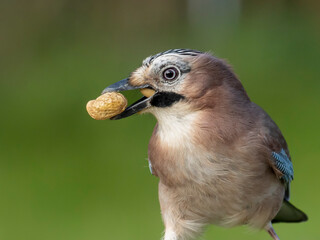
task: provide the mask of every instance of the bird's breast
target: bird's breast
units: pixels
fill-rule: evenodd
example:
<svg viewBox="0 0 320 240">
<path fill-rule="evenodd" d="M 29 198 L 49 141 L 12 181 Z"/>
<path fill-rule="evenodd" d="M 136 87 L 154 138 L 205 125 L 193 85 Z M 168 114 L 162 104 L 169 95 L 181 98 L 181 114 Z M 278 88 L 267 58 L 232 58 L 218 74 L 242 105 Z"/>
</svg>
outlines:
<svg viewBox="0 0 320 240">
<path fill-rule="evenodd" d="M 149 160 L 152 164 L 153 174 L 159 177 L 161 180 L 169 185 L 177 185 L 175 186 L 186 184 L 189 182 L 206 183 L 207 180 L 211 181 L 214 176 L 218 176 L 226 174 L 225 169 L 228 167 L 222 163 L 220 155 L 214 153 L 214 151 L 208 151 L 208 147 L 212 146 L 212 143 L 205 144 L 197 140 L 201 139 L 201 130 L 199 122 L 200 115 L 197 113 L 177 116 L 167 115 L 161 116 L 160 121 L 158 117 L 158 123 L 155 128 L 149 144 Z"/>
<path fill-rule="evenodd" d="M 197 131 L 197 121 L 200 115 L 196 112 L 190 112 L 182 111 L 183 108 L 180 103 L 180 109 L 171 108 L 167 110 L 163 109 L 152 112 L 157 118 L 158 122 L 155 128 L 149 144 L 149 159 L 152 165 L 152 168 L 155 175 L 160 177 L 161 180 L 173 184 L 177 184 L 186 181 L 190 169 L 195 161 L 195 158 L 203 158 L 204 152 L 200 153 L 200 148 L 195 146 L 194 137 Z"/>
</svg>

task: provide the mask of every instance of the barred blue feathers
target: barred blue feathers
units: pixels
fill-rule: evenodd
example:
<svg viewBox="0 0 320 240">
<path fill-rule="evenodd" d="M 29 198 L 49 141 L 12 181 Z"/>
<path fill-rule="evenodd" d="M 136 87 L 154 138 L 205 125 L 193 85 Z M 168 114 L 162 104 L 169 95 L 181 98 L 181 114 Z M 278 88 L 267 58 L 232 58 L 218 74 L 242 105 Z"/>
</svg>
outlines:
<svg viewBox="0 0 320 240">
<path fill-rule="evenodd" d="M 294 172 L 293 170 L 293 166 L 291 161 L 284 150 L 285 149 L 281 149 L 280 153 L 272 152 L 272 157 L 274 158 L 275 162 L 275 164 L 278 170 L 283 173 L 283 176 L 280 178 L 283 179 L 286 183 L 290 183 L 293 179 Z"/>
</svg>

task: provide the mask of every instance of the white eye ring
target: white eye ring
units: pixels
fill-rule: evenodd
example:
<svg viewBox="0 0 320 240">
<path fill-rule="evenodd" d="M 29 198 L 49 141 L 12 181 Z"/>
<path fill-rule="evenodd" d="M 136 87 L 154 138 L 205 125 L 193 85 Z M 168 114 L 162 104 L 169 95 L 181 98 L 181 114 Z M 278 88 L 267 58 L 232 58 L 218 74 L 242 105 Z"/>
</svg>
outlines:
<svg viewBox="0 0 320 240">
<path fill-rule="evenodd" d="M 176 80 L 180 75 L 180 71 L 175 67 L 170 67 L 165 69 L 164 69 L 162 73 L 162 76 L 165 81 L 169 81 L 170 82 Z"/>
</svg>

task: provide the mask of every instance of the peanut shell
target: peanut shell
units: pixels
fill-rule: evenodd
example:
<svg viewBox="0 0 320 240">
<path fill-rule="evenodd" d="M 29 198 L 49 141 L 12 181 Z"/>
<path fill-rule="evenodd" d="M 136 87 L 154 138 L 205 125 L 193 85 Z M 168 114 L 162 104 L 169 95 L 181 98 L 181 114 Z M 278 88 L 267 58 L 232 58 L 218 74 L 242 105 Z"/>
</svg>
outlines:
<svg viewBox="0 0 320 240">
<path fill-rule="evenodd" d="M 124 111 L 127 105 L 127 101 L 125 97 L 121 94 L 116 92 L 108 92 L 100 96 L 95 100 L 92 100 L 87 103 L 86 107 L 87 111 L 91 117 L 97 120 L 104 120 L 109 119 L 119 114 Z"/>
</svg>

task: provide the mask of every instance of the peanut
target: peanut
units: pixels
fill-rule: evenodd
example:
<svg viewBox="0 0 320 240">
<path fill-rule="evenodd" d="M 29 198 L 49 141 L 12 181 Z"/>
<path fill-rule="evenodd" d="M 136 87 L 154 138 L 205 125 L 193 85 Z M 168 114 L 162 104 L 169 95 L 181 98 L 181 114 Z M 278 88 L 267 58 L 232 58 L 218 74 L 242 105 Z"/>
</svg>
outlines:
<svg viewBox="0 0 320 240">
<path fill-rule="evenodd" d="M 86 107 L 87 111 L 91 117 L 97 120 L 105 120 L 117 115 L 124 111 L 127 105 L 127 101 L 125 97 L 121 94 L 116 92 L 108 92 L 98 97 L 96 100 L 92 100 L 87 103 Z"/>
<path fill-rule="evenodd" d="M 142 88 L 144 89 L 140 89 L 140 92 L 146 97 L 150 97 L 154 95 L 155 93 L 156 92 L 152 89 L 146 88 Z"/>
</svg>

